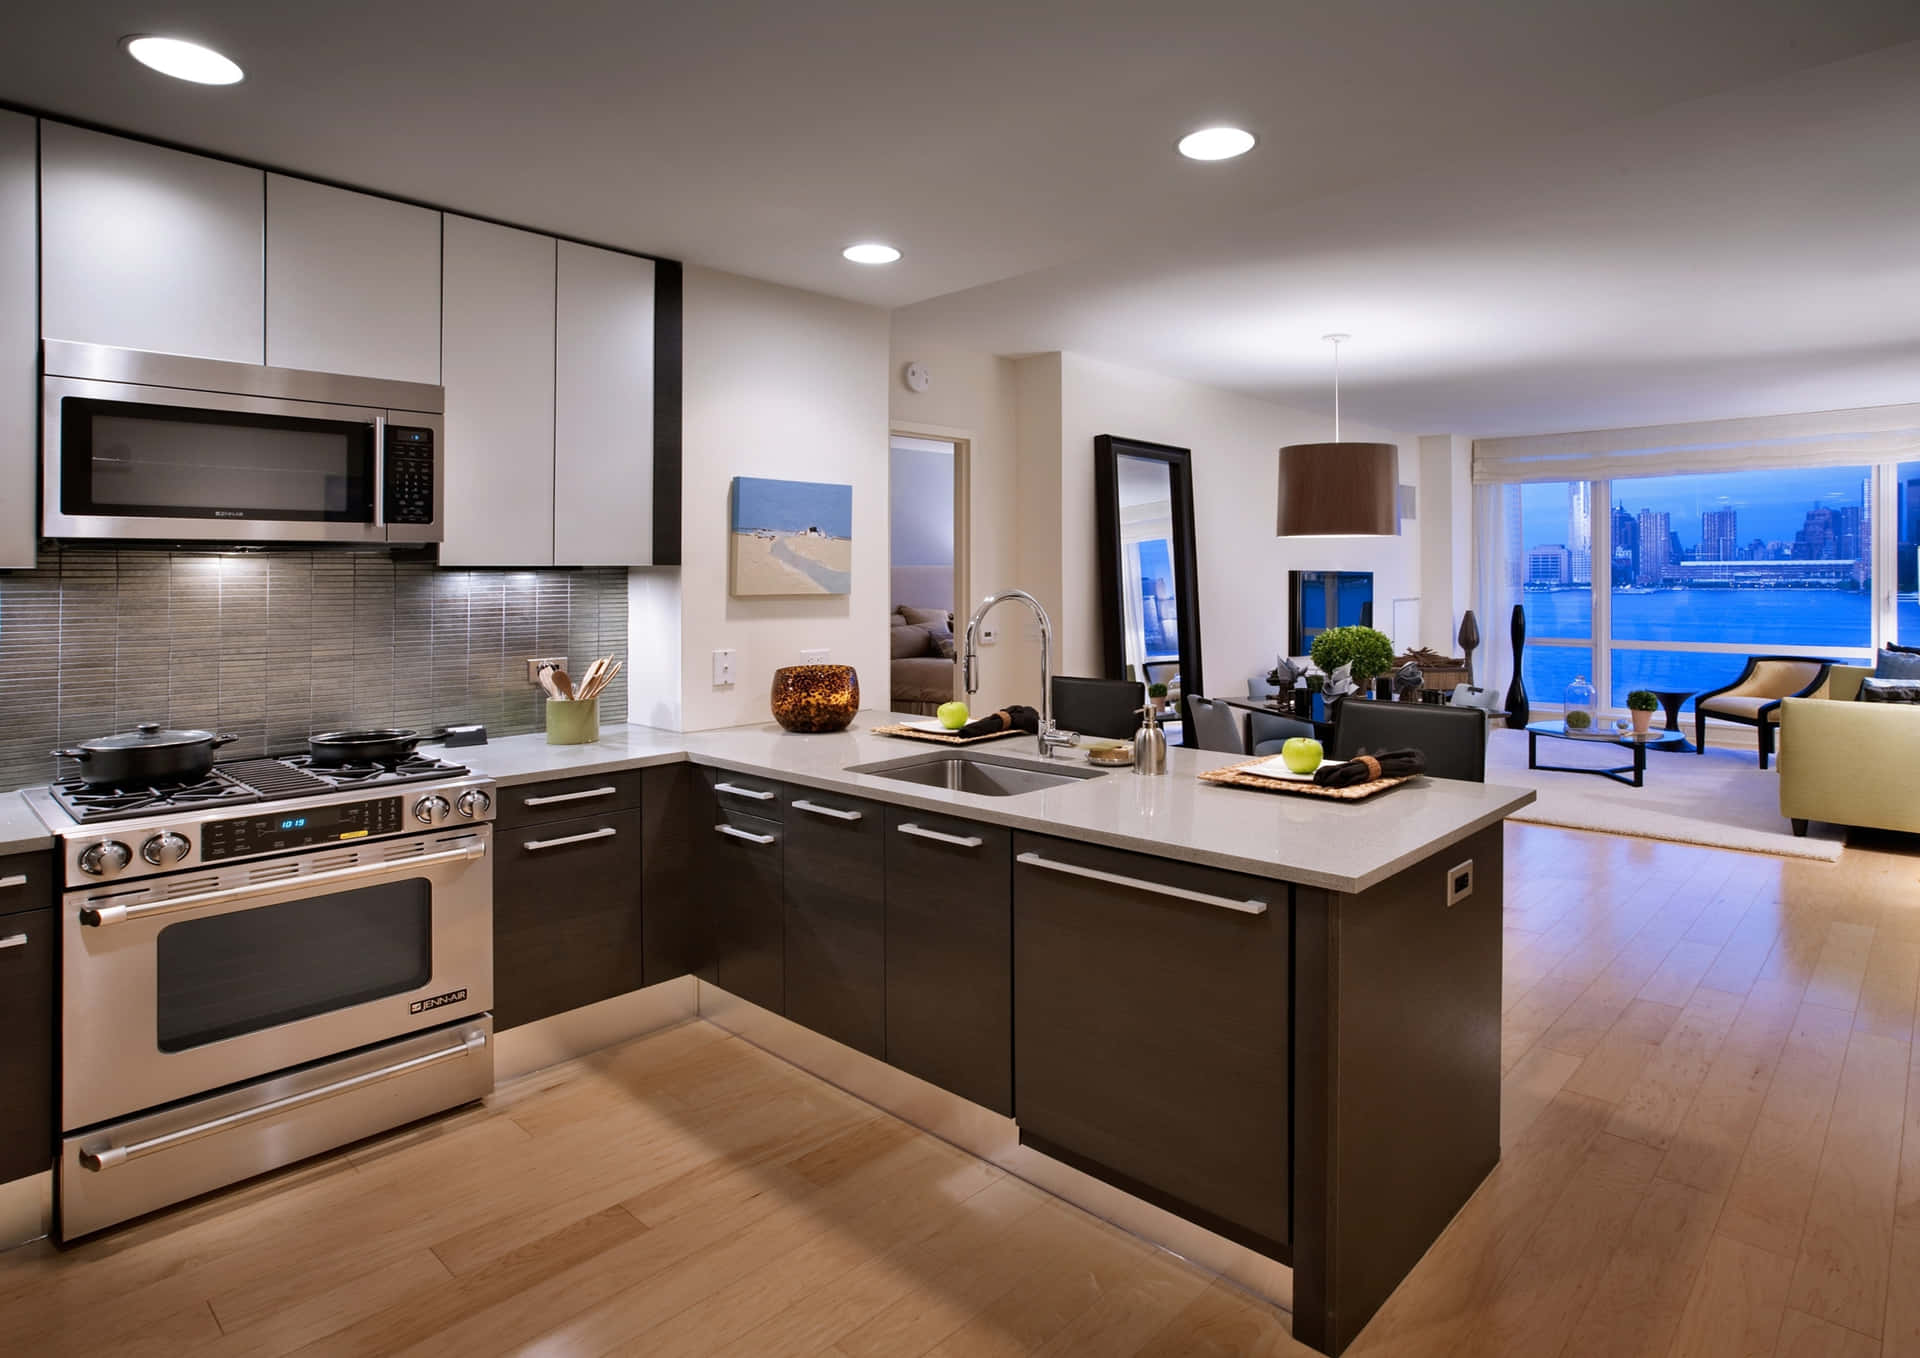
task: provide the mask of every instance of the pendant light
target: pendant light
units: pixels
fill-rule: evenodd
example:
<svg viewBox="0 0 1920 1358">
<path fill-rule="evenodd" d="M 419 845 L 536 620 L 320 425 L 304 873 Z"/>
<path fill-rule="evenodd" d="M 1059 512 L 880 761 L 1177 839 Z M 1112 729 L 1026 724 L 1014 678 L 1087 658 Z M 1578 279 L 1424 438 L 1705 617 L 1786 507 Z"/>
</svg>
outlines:
<svg viewBox="0 0 1920 1358">
<path fill-rule="evenodd" d="M 1285 537 L 1338 536 L 1396 536 L 1399 531 L 1397 504 L 1397 448 L 1396 444 L 1340 440 L 1339 346 L 1351 336 L 1339 332 L 1321 337 L 1334 345 L 1334 441 L 1289 445 L 1280 448 L 1277 535 Z"/>
</svg>

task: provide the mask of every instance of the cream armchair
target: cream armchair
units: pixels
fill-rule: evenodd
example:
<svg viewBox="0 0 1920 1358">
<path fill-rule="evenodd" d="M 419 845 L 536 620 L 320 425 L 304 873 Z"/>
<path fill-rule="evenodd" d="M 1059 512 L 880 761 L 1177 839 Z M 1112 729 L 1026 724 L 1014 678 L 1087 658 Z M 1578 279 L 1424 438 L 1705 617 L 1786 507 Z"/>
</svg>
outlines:
<svg viewBox="0 0 1920 1358">
<path fill-rule="evenodd" d="M 1862 679 L 1873 671 L 1863 667 L 1834 666 L 1825 698 L 1788 698 L 1782 702 L 1779 719 L 1781 743 L 1779 765 L 1781 814 L 1790 820 L 1795 835 L 1805 835 L 1810 821 L 1920 833 L 1920 799 L 1910 794 L 1912 771 L 1920 761 L 1920 710 L 1911 705 L 1855 702 Z"/>
<path fill-rule="evenodd" d="M 1708 716 L 1758 728 L 1759 769 L 1765 770 L 1774 751 L 1781 706 L 1784 699 L 1818 696 L 1824 692 L 1830 668 L 1829 662 L 1796 657 L 1752 656 L 1734 684 L 1701 694 L 1695 699 L 1696 752 L 1706 753 L 1705 730 Z"/>
</svg>

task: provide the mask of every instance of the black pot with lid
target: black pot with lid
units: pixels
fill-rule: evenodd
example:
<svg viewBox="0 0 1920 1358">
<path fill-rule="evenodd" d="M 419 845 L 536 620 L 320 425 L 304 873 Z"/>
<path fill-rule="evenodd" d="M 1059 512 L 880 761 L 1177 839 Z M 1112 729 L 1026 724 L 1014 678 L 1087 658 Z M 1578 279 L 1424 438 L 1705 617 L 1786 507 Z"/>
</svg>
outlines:
<svg viewBox="0 0 1920 1358">
<path fill-rule="evenodd" d="M 135 730 L 87 740 L 72 747 L 53 750 L 54 755 L 79 761 L 83 781 L 90 786 L 188 781 L 204 778 L 212 767 L 214 751 L 236 739 L 234 735 L 195 730 L 166 729 L 152 722 L 138 724 Z"/>
</svg>

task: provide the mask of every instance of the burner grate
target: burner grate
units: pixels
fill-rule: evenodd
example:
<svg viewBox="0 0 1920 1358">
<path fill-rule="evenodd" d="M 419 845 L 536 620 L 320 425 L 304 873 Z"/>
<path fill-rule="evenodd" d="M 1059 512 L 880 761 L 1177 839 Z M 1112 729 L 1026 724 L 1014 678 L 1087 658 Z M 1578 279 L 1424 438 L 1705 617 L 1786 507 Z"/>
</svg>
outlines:
<svg viewBox="0 0 1920 1358">
<path fill-rule="evenodd" d="M 221 772 L 251 787 L 270 800 L 327 791 L 332 785 L 327 780 L 281 760 L 263 758 L 237 761 L 220 765 Z"/>
<path fill-rule="evenodd" d="M 88 823 L 132 817 L 156 811 L 194 809 L 215 805 L 248 803 L 261 800 L 262 792 L 217 770 L 198 780 L 103 786 L 88 785 L 82 779 L 56 783 L 50 787 L 54 798 L 77 822 Z"/>
</svg>

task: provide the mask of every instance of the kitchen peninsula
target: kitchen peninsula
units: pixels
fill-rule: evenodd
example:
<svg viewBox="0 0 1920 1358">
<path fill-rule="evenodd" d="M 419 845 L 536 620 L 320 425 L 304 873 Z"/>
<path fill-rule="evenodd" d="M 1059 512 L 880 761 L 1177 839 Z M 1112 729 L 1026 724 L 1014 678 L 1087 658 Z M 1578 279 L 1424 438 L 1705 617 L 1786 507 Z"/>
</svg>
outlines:
<svg viewBox="0 0 1920 1358">
<path fill-rule="evenodd" d="M 498 786 L 503 828 L 521 803 L 609 809 L 630 795 L 644 807 L 647 861 L 643 895 L 651 986 L 687 970 L 700 977 L 699 1013 L 902 1115 L 1293 1307 L 1296 1338 L 1336 1354 L 1354 1337 L 1498 1160 L 1502 819 L 1532 799 L 1527 791 L 1425 779 L 1363 804 L 1325 803 L 1203 785 L 1194 776 L 1232 757 L 1174 749 L 1165 778 L 1115 771 L 1017 795 L 979 796 L 848 769 L 952 752 L 874 734 L 872 712 L 845 733 L 802 737 L 768 725 L 680 735 L 637 727 L 609 728 L 598 745 L 552 746 L 531 735 L 459 752 Z M 1040 761 L 1028 740 L 1004 740 L 978 753 L 1034 769 L 1087 771 L 1076 756 Z M 504 1031 L 513 971 L 527 959 L 503 943 L 495 962 Z M 542 839 L 595 832 L 584 820 L 541 830 Z"/>
</svg>

